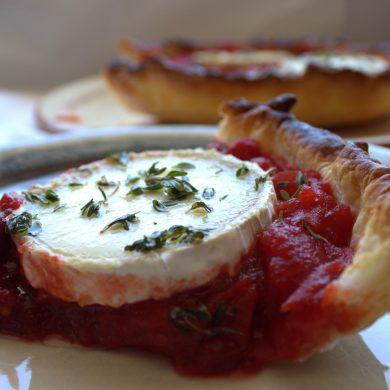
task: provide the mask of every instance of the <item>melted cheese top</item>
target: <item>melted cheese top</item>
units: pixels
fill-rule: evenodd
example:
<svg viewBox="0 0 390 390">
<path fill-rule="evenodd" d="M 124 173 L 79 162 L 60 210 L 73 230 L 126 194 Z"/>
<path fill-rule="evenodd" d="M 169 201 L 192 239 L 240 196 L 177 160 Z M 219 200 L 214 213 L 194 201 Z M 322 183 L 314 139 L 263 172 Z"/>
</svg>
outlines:
<svg viewBox="0 0 390 390">
<path fill-rule="evenodd" d="M 310 65 L 337 70 L 350 70 L 368 74 L 369 75 L 377 75 L 386 71 L 390 68 L 389 63 L 386 59 L 378 55 L 374 55 L 362 53 L 321 52 L 307 53 L 295 55 L 286 51 L 278 50 L 250 50 L 241 52 L 217 51 L 199 51 L 193 55 L 193 61 L 200 64 L 211 66 L 220 66 L 224 67 L 229 66 L 262 65 L 273 64 L 275 67 L 275 72 L 281 74 L 287 74 L 302 75 Z"/>
</svg>

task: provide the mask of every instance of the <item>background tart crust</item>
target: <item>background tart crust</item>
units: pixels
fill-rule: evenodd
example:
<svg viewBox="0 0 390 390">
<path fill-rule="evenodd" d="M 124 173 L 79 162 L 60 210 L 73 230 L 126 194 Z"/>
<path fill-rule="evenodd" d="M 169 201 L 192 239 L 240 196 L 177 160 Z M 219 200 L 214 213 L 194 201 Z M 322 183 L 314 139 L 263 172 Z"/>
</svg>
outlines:
<svg viewBox="0 0 390 390">
<path fill-rule="evenodd" d="M 220 109 L 224 116 L 216 136 L 217 141 L 231 143 L 242 137 L 250 137 L 258 140 L 265 152 L 281 156 L 294 166 L 304 169 L 313 169 L 321 173 L 324 180 L 330 182 L 338 201 L 348 204 L 357 217 L 353 230 L 352 245 L 355 251 L 353 263 L 347 267 L 339 278 L 327 286 L 322 304 L 334 313 L 334 327 L 328 330 L 326 340 L 322 340 L 320 345 L 305 346 L 305 354 L 309 354 L 344 334 L 355 332 L 365 327 L 390 310 L 390 169 L 368 156 L 368 144 L 349 142 L 328 131 L 312 127 L 299 121 L 289 112 L 296 100 L 293 95 L 285 94 L 265 104 L 249 102 L 243 99 L 227 103 Z M 343 313 L 343 322 L 337 323 L 337 313 Z M 344 323 L 349 314 L 353 323 Z"/>
<path fill-rule="evenodd" d="M 317 126 L 339 126 L 363 123 L 382 118 L 390 113 L 390 47 L 386 45 L 368 45 L 347 43 L 343 41 L 331 40 L 260 41 L 242 46 L 243 49 L 274 49 L 288 51 L 295 54 L 306 53 L 322 50 L 336 50 L 348 53 L 359 53 L 376 54 L 389 61 L 389 67 L 383 72 L 373 76 L 358 70 L 339 70 L 311 65 L 302 76 L 290 74 L 277 75 L 268 69 L 251 72 L 239 71 L 231 75 L 224 74 L 222 70 L 208 68 L 201 65 L 179 65 L 168 58 L 173 55 L 192 52 L 207 47 L 187 41 L 159 41 L 153 42 L 124 40 L 119 43 L 120 52 L 123 59 L 115 61 L 104 71 L 103 75 L 109 87 L 124 104 L 156 115 L 162 122 L 216 123 L 218 119 L 217 108 L 222 101 L 243 97 L 255 101 L 265 101 L 285 92 L 295 93 L 299 101 L 293 111 L 302 120 Z M 218 46 L 208 45 L 209 50 Z"/>
</svg>

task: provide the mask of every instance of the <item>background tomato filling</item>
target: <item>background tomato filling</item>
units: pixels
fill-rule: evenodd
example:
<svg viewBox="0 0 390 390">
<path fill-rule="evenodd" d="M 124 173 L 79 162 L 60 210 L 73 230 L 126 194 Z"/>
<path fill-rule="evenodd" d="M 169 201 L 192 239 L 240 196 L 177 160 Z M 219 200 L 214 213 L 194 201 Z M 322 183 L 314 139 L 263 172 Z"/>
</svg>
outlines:
<svg viewBox="0 0 390 390">
<path fill-rule="evenodd" d="M 115 308 L 96 305 L 80 307 L 76 304 L 62 301 L 42 291 L 33 289 L 26 280 L 20 267 L 16 249 L 10 237 L 5 234 L 5 216 L 17 209 L 23 200 L 21 196 L 13 193 L 4 195 L 0 201 L 0 332 L 39 341 L 53 334 L 69 341 L 89 346 L 115 347 L 132 346 L 163 354 L 171 360 L 178 372 L 188 375 L 217 375 L 239 369 L 246 371 L 258 368 L 263 362 L 301 357 L 310 352 L 311 348 L 327 339 L 329 330 L 335 323 L 332 313 L 321 304 L 326 286 L 339 275 L 352 260 L 353 250 L 349 247 L 354 218 L 348 206 L 337 203 L 328 184 L 322 181 L 318 173 L 311 171 L 299 171 L 288 166 L 282 159 L 265 154 L 254 140 L 242 139 L 229 147 L 215 144 L 221 152 L 232 154 L 241 159 L 256 162 L 264 169 L 275 168 L 271 173 L 278 197 L 274 220 L 270 226 L 260 233 L 250 252 L 243 256 L 233 277 L 223 272 L 208 285 L 158 301 L 151 300 Z M 338 315 L 337 322 L 343 322 Z"/>
</svg>

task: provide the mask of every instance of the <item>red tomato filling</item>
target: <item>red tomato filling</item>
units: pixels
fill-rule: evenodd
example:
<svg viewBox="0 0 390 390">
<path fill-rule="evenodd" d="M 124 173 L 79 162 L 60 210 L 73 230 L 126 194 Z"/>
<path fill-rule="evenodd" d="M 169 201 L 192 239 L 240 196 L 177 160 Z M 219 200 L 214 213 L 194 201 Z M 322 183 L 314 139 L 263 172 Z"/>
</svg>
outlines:
<svg viewBox="0 0 390 390">
<path fill-rule="evenodd" d="M 19 207 L 23 197 L 13 193 L 4 195 L 0 201 L 0 332 L 32 340 L 40 340 L 52 335 L 59 336 L 69 341 L 89 346 L 115 347 L 132 346 L 159 353 L 169 358 L 179 372 L 189 375 L 216 375 L 238 369 L 246 371 L 260 367 L 262 362 L 303 357 L 313 346 L 327 340 L 329 327 L 335 326 L 336 321 L 322 304 L 325 289 L 352 260 L 353 250 L 349 247 L 354 218 L 348 206 L 336 202 L 329 184 L 322 181 L 320 175 L 313 171 L 300 171 L 289 168 L 283 160 L 262 153 L 260 146 L 253 140 L 243 139 L 228 147 L 218 144 L 218 149 L 242 159 L 256 162 L 264 169 L 275 168 L 271 173 L 278 197 L 274 220 L 270 226 L 260 233 L 250 252 L 243 256 L 234 277 L 223 272 L 208 285 L 158 301 L 151 300 L 115 308 L 96 305 L 81 307 L 74 303 L 64 302 L 42 291 L 32 288 L 24 277 L 13 242 L 5 233 L 5 216 Z"/>
</svg>

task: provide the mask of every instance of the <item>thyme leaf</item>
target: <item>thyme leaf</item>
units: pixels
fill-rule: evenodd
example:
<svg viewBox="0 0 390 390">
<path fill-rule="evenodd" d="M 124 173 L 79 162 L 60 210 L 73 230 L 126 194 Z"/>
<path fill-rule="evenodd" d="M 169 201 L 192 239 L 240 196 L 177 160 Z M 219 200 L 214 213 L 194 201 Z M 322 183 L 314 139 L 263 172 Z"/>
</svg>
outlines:
<svg viewBox="0 0 390 390">
<path fill-rule="evenodd" d="M 297 185 L 299 186 L 303 186 L 302 185 L 307 183 L 307 177 L 300 171 L 298 171 L 297 175 L 295 180 Z"/>
<path fill-rule="evenodd" d="M 138 217 L 136 216 L 138 212 L 130 214 L 126 214 L 122 216 L 117 218 L 105 226 L 100 232 L 101 234 L 110 229 L 113 227 L 119 227 L 123 229 L 128 231 L 130 228 L 130 224 L 138 223 L 139 221 Z"/>
<path fill-rule="evenodd" d="M 98 188 L 102 195 L 105 203 L 106 201 L 107 203 L 107 196 L 104 190 L 99 186 Z"/>
<path fill-rule="evenodd" d="M 169 244 L 176 243 L 192 243 L 196 244 L 202 241 L 209 231 L 204 229 L 205 230 L 196 229 L 191 226 L 187 227 L 180 225 L 174 225 L 168 229 L 161 231 L 155 231 L 149 236 L 145 236 L 141 239 L 136 241 L 129 245 L 125 246 L 124 251 L 131 251 L 148 252 L 148 251 L 160 249 Z"/>
<path fill-rule="evenodd" d="M 162 203 L 164 202 L 159 202 L 158 200 L 154 200 L 152 201 L 153 207 L 154 209 L 159 212 L 165 212 L 167 211 L 167 207 Z"/>
<path fill-rule="evenodd" d="M 159 162 L 154 162 L 148 171 L 140 172 L 145 178 L 145 186 L 141 186 L 138 184 L 133 185 L 130 189 L 127 195 L 140 195 L 145 192 L 163 190 L 170 200 L 177 200 L 185 198 L 190 194 L 196 194 L 198 191 L 188 180 L 185 176 L 188 172 L 175 170 L 168 173 L 167 176 L 161 177 L 155 175 L 162 173 L 166 168 L 159 169 L 156 166 Z M 177 178 L 181 175 L 182 179 Z"/>
<path fill-rule="evenodd" d="M 249 172 L 249 168 L 244 164 L 242 164 L 236 172 L 236 177 L 242 177 L 246 176 Z"/>
<path fill-rule="evenodd" d="M 69 187 L 76 188 L 80 187 L 85 185 L 87 183 L 76 182 L 72 182 L 68 184 Z"/>
<path fill-rule="evenodd" d="M 109 197 L 113 196 L 119 189 L 120 188 L 120 184 L 118 182 L 118 184 L 115 188 L 109 195 Z"/>
<path fill-rule="evenodd" d="M 255 179 L 255 191 L 258 191 L 261 185 L 265 183 L 269 178 L 269 174 L 276 168 L 272 167 L 266 171 L 265 170 L 265 174 Z"/>
<path fill-rule="evenodd" d="M 164 188 L 165 193 L 169 196 L 175 199 L 180 199 L 185 197 L 190 194 L 194 194 L 198 192 L 198 191 L 195 187 L 191 185 L 189 181 L 175 178 L 164 178 L 160 182 Z"/>
<path fill-rule="evenodd" d="M 162 202 L 165 205 L 163 206 L 170 207 L 174 206 L 178 204 L 178 201 L 176 200 L 166 200 Z"/>
<path fill-rule="evenodd" d="M 129 159 L 128 153 L 124 152 L 122 152 L 118 153 L 112 154 L 106 158 L 107 161 L 112 164 L 121 166 L 122 167 L 126 167 L 128 163 Z"/>
<path fill-rule="evenodd" d="M 53 191 L 54 190 L 49 189 L 42 195 L 50 202 L 54 202 L 52 203 L 58 202 L 60 198 L 59 198 L 58 194 Z"/>
<path fill-rule="evenodd" d="M 36 220 L 36 217 L 31 214 L 27 212 L 22 212 L 20 215 L 16 215 L 9 219 L 6 223 L 5 233 L 10 234 L 21 235 L 28 234 L 35 237 L 41 232 L 42 226 L 40 222 Z"/>
<path fill-rule="evenodd" d="M 171 309 L 170 316 L 174 324 L 177 328 L 185 333 L 190 334 L 192 329 L 202 334 L 205 330 L 195 325 L 192 320 L 197 320 L 211 321 L 211 315 L 207 308 L 204 304 L 200 303 L 198 308 L 194 309 L 185 309 L 178 307 L 174 307 Z"/>
<path fill-rule="evenodd" d="M 77 171 L 81 173 L 83 177 L 87 176 L 91 176 L 93 172 L 89 167 L 83 166 L 81 167 L 76 168 Z"/>
<path fill-rule="evenodd" d="M 24 196 L 25 196 L 26 200 L 32 203 L 38 203 L 41 205 L 46 206 L 59 201 L 60 199 L 58 195 L 54 190 L 48 189 L 42 193 L 30 192 L 23 192 Z"/>
<path fill-rule="evenodd" d="M 286 201 L 289 201 L 291 198 L 288 192 L 284 190 L 280 190 L 280 194 L 282 198 Z"/>
<path fill-rule="evenodd" d="M 178 170 L 173 170 L 169 172 L 166 176 L 168 178 L 170 178 L 180 176 L 186 176 L 187 174 L 187 172 L 186 171 Z"/>
<path fill-rule="evenodd" d="M 141 186 L 137 185 L 133 185 L 130 189 L 128 193 L 126 194 L 129 195 L 133 195 L 137 196 L 142 194 L 143 192 L 143 190 Z"/>
<path fill-rule="evenodd" d="M 57 204 L 53 209 L 52 213 L 53 212 L 54 213 L 65 208 L 66 207 L 65 204 Z"/>
<path fill-rule="evenodd" d="M 195 169 L 195 165 L 192 164 L 187 162 L 182 162 L 178 164 L 173 167 L 175 169 L 184 170 Z"/>
<path fill-rule="evenodd" d="M 113 187 L 118 185 L 118 183 L 114 181 L 108 181 L 106 177 L 107 176 L 102 176 L 100 180 L 96 182 L 99 187 Z"/>
<path fill-rule="evenodd" d="M 304 220 L 302 220 L 302 225 L 305 230 L 314 238 L 317 240 L 320 240 L 326 243 L 329 243 L 329 241 L 324 237 L 319 234 L 315 233 L 311 228 L 308 223 Z"/>
<path fill-rule="evenodd" d="M 159 190 L 163 188 L 163 185 L 159 182 L 149 182 L 146 186 L 142 187 L 143 191 L 154 191 Z"/>
<path fill-rule="evenodd" d="M 164 172 L 166 169 L 166 167 L 161 168 L 157 168 L 159 161 L 155 162 L 145 171 L 145 170 L 138 171 L 141 176 L 151 177 L 149 176 L 157 176 Z"/>
<path fill-rule="evenodd" d="M 255 191 L 258 191 L 261 185 L 265 183 L 267 181 L 268 175 L 266 174 L 267 175 L 263 175 L 255 179 Z"/>
<path fill-rule="evenodd" d="M 297 197 L 300 193 L 302 189 L 303 185 L 307 183 L 307 179 L 300 170 L 297 174 L 295 181 L 298 186 L 297 190 L 294 193 L 291 197 L 293 198 Z"/>
<path fill-rule="evenodd" d="M 103 197 L 103 200 L 97 202 L 92 199 L 80 209 L 81 211 L 81 216 L 84 217 L 90 218 L 94 218 L 99 216 L 101 206 L 107 204 L 107 196 L 104 190 L 100 187 L 98 187 L 98 188 L 101 193 Z"/>
<path fill-rule="evenodd" d="M 207 212 L 207 213 L 211 213 L 213 210 L 211 206 L 209 206 L 205 203 L 201 201 L 199 201 L 194 203 L 193 203 L 191 207 L 188 211 L 188 212 L 199 209 L 200 208 Z"/>
<path fill-rule="evenodd" d="M 140 177 L 138 176 L 133 177 L 129 175 L 126 180 L 125 183 L 126 185 L 130 185 L 135 183 L 139 181 L 140 179 Z"/>
<path fill-rule="evenodd" d="M 159 182 L 154 182 L 151 182 L 150 183 L 143 187 L 137 184 L 132 186 L 127 194 L 128 195 L 135 195 L 137 196 L 142 194 L 146 191 L 154 191 L 159 190 L 163 188 L 163 185 Z"/>
<path fill-rule="evenodd" d="M 80 209 L 81 211 L 81 216 L 84 217 L 91 218 L 98 217 L 99 215 L 100 209 L 102 202 L 97 202 L 92 199 L 87 203 Z"/>
<path fill-rule="evenodd" d="M 286 201 L 290 200 L 290 199 L 298 197 L 302 189 L 303 185 L 307 183 L 307 179 L 300 170 L 296 176 L 295 181 L 297 185 L 298 186 L 296 190 L 291 196 L 288 192 L 284 190 L 280 190 L 280 194 L 282 198 Z M 279 182 L 277 187 L 281 187 Z M 289 185 L 287 181 L 286 186 Z M 282 182 L 280 183 L 284 183 L 286 182 Z"/>
<path fill-rule="evenodd" d="M 239 335 L 243 334 L 235 329 L 221 326 L 224 317 L 229 316 L 233 316 L 237 313 L 237 308 L 233 306 L 227 306 L 224 302 L 220 302 L 216 308 L 213 315 L 212 315 L 208 309 L 203 303 L 199 302 L 198 308 L 188 308 L 174 307 L 171 309 L 170 316 L 172 322 L 179 330 L 187 334 L 192 334 L 192 332 L 198 333 L 202 336 L 202 340 L 213 337 L 218 337 L 229 334 L 234 335 Z"/>
<path fill-rule="evenodd" d="M 226 305 L 224 302 L 220 302 L 217 307 L 214 314 L 212 321 L 213 328 L 214 327 L 219 326 L 224 315 L 226 309 Z"/>
<path fill-rule="evenodd" d="M 169 200 L 163 201 L 161 202 L 157 200 L 153 200 L 152 205 L 153 203 L 153 208 L 157 211 L 162 212 L 166 212 L 167 210 L 167 208 L 174 206 L 178 204 L 178 201 L 174 200 Z"/>
</svg>

